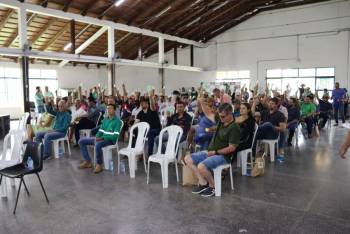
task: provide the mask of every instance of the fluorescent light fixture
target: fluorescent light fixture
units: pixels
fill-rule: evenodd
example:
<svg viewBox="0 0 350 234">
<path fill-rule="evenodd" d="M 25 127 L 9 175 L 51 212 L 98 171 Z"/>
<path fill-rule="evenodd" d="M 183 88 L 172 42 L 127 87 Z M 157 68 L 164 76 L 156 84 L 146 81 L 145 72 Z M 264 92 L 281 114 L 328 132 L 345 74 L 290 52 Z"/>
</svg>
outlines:
<svg viewBox="0 0 350 234">
<path fill-rule="evenodd" d="M 223 26 L 221 26 L 221 27 L 217 29 L 210 33 L 213 34 L 219 31 L 225 27 Z"/>
<path fill-rule="evenodd" d="M 155 16 L 155 18 L 157 18 L 164 14 L 166 12 L 171 9 L 171 6 L 168 7 Z"/>
<path fill-rule="evenodd" d="M 119 1 L 115 2 L 115 6 L 117 6 L 117 7 L 121 5 L 125 0 L 117 0 Z"/>
<path fill-rule="evenodd" d="M 70 49 L 72 45 L 71 41 L 69 44 L 68 42 L 67 46 L 66 44 L 64 48 L 65 51 Z"/>
<path fill-rule="evenodd" d="M 199 21 L 201 18 L 202 17 L 199 17 L 197 18 L 186 25 L 186 27 L 188 27 Z"/>
<path fill-rule="evenodd" d="M 212 9 L 212 11 L 215 11 L 227 4 L 229 1 L 226 1 L 224 2 Z"/>
</svg>

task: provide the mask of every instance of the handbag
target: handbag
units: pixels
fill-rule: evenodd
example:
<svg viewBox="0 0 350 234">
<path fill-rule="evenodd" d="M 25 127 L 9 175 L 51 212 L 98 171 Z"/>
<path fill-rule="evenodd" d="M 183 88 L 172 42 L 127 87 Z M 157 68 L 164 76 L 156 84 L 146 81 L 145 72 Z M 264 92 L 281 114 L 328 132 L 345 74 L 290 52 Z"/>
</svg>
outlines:
<svg viewBox="0 0 350 234">
<path fill-rule="evenodd" d="M 193 186 L 198 184 L 198 179 L 193 173 L 191 169 L 186 165 L 184 161 L 182 161 L 182 185 L 185 186 Z"/>
<path fill-rule="evenodd" d="M 265 162 L 265 153 L 260 157 L 256 157 L 255 161 L 254 159 L 253 167 L 251 172 L 251 176 L 254 177 L 260 176 L 264 174 Z"/>
</svg>

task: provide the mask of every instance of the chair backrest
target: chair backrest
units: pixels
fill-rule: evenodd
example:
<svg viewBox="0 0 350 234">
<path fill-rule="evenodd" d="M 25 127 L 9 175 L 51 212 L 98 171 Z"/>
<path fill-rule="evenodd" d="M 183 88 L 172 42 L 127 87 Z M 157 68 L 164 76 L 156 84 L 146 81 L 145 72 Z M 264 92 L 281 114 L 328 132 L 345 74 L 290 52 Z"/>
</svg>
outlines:
<svg viewBox="0 0 350 234">
<path fill-rule="evenodd" d="M 25 135 L 23 131 L 24 130 L 11 130 L 5 137 L 3 145 L 3 151 L 0 158 L 0 161 L 16 161 L 20 162 L 22 145 L 24 140 Z"/>
<path fill-rule="evenodd" d="M 183 133 L 183 129 L 180 127 L 176 125 L 172 125 L 165 128 L 160 132 L 159 139 L 158 150 L 157 154 L 161 154 L 162 148 L 163 136 L 166 132 L 168 135 L 168 139 L 166 143 L 165 154 L 173 156 L 175 158 L 177 154 L 179 148 L 179 144 Z"/>
<path fill-rule="evenodd" d="M 26 130 L 26 127 L 29 116 L 30 118 L 30 114 L 29 112 L 25 112 L 20 119 L 18 127 L 18 130 Z"/>
<path fill-rule="evenodd" d="M 192 118 L 191 121 L 191 125 L 192 125 L 194 120 L 195 114 L 192 112 L 187 112 L 191 117 Z"/>
<path fill-rule="evenodd" d="M 259 124 L 255 123 L 255 126 L 253 138 L 251 148 L 253 148 L 254 144 L 254 143 L 258 129 L 258 125 Z"/>
<path fill-rule="evenodd" d="M 22 164 L 26 164 L 29 156 L 32 158 L 33 162 L 33 172 L 39 172 L 42 170 L 43 166 L 43 156 L 41 153 L 42 147 L 42 143 L 32 142 L 28 142 L 25 150 L 22 162 Z"/>
<path fill-rule="evenodd" d="M 124 123 L 120 118 L 121 123 L 120 132 L 121 134 L 124 124 Z M 115 144 L 118 145 L 118 140 L 117 140 Z M 118 139 L 119 139 L 120 135 L 119 135 Z"/>
<path fill-rule="evenodd" d="M 130 135 L 128 144 L 128 148 L 133 148 L 132 145 L 133 138 L 134 132 L 135 131 L 137 130 L 137 135 L 136 142 L 134 148 L 138 150 L 143 150 L 144 146 L 150 126 L 147 122 L 140 122 L 133 125 L 130 130 Z"/>
<path fill-rule="evenodd" d="M 100 111 L 99 114 L 99 116 L 97 120 L 95 128 L 96 126 L 97 128 L 100 124 L 101 120 L 103 116 L 103 112 Z"/>
</svg>

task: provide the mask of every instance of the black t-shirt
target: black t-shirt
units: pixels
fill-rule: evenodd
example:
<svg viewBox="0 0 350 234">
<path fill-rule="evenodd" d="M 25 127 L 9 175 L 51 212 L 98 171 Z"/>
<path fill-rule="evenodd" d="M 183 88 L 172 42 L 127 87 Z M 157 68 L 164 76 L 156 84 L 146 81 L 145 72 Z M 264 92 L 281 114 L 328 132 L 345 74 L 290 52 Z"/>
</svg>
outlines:
<svg viewBox="0 0 350 234">
<path fill-rule="evenodd" d="M 140 122 L 146 122 L 150 125 L 150 129 L 161 129 L 161 126 L 159 116 L 157 111 L 153 111 L 149 108 L 146 113 L 142 110 L 140 111 L 136 117 L 136 119 L 140 120 Z"/>
<path fill-rule="evenodd" d="M 265 124 L 265 122 L 269 122 L 272 123 L 273 126 L 279 126 L 280 123 L 286 122 L 285 116 L 284 116 L 282 112 L 278 111 L 276 111 L 272 113 L 271 114 L 269 110 L 263 110 L 261 113 L 262 120 Z"/>
</svg>

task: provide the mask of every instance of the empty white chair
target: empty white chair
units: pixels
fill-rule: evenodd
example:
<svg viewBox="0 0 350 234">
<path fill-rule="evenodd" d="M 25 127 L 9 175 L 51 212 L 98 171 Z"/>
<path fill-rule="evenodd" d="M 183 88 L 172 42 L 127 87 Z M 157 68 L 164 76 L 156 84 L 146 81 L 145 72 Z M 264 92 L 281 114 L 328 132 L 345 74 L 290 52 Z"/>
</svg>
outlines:
<svg viewBox="0 0 350 234">
<path fill-rule="evenodd" d="M 82 129 L 79 131 L 80 135 L 80 136 L 91 137 L 91 129 Z M 96 127 L 98 127 L 100 121 L 103 115 L 101 111 L 99 114 L 99 116 L 97 120 L 95 128 Z"/>
<path fill-rule="evenodd" d="M 221 196 L 222 179 L 221 174 L 222 176 L 222 170 L 227 169 L 231 170 L 230 171 L 230 175 L 231 189 L 234 190 L 233 181 L 232 167 L 230 163 L 228 163 L 217 167 L 214 169 L 213 170 L 214 175 L 215 191 L 215 196 Z"/>
<path fill-rule="evenodd" d="M 275 158 L 275 154 L 277 150 L 278 152 L 278 146 L 279 136 L 277 139 L 271 140 L 264 139 L 260 140 L 260 143 L 264 144 L 268 146 L 268 150 L 270 155 L 270 158 L 271 162 L 274 162 Z"/>
<path fill-rule="evenodd" d="M 110 163 L 112 160 L 113 168 L 113 173 L 115 169 L 115 165 L 113 159 L 112 153 L 115 148 L 117 151 L 117 155 L 119 154 L 119 150 L 118 139 L 114 145 L 110 145 L 102 148 L 103 156 L 104 168 L 107 170 L 112 170 Z M 94 146 L 94 165 L 96 165 L 96 150 Z M 121 122 L 120 133 L 124 125 L 124 123 L 122 120 Z M 118 165 L 119 167 L 119 164 Z"/>
<path fill-rule="evenodd" d="M 246 175 L 247 171 L 247 164 L 248 154 L 250 157 L 250 164 L 252 168 L 253 162 L 253 157 L 252 150 L 254 143 L 256 135 L 258 129 L 258 125 L 256 124 L 255 123 L 255 128 L 253 138 L 251 147 L 248 149 L 243 150 L 238 152 L 237 155 L 237 167 L 241 167 L 242 171 L 242 175 Z"/>
<path fill-rule="evenodd" d="M 54 156 L 55 158 L 59 158 L 60 157 L 60 153 L 59 151 L 61 145 L 62 153 L 65 153 L 65 143 L 66 141 L 69 155 L 71 155 L 70 142 L 69 144 L 68 130 L 67 133 L 64 137 L 58 139 L 52 140 L 52 143 L 54 152 Z"/>
<path fill-rule="evenodd" d="M 136 160 L 136 156 L 141 155 L 143 155 L 143 159 L 144 163 L 145 171 L 147 171 L 146 164 L 146 160 L 145 156 L 144 147 L 147 135 L 150 128 L 149 124 L 145 122 L 140 122 L 138 123 L 133 125 L 130 130 L 130 135 L 128 145 L 126 148 L 122 148 L 119 152 L 118 157 L 118 175 L 120 172 L 120 155 L 124 155 L 128 157 L 130 176 L 131 178 L 135 178 L 135 172 L 137 168 Z M 132 147 L 133 136 L 136 129 L 137 131 L 137 136 L 136 140 L 135 145 L 136 146 Z"/>
<path fill-rule="evenodd" d="M 21 130 L 12 130 L 5 136 L 3 146 L 3 150 L 0 156 L 0 170 L 20 163 L 21 161 L 21 152 L 24 139 L 25 135 L 23 131 Z M 1 196 L 6 197 L 7 195 L 7 191 L 6 186 L 7 188 L 6 180 L 4 177 L 1 184 Z"/>
<path fill-rule="evenodd" d="M 26 127 L 29 116 L 30 118 L 30 114 L 29 112 L 25 112 L 21 117 L 19 121 L 18 128 L 16 129 L 26 131 Z"/>
<path fill-rule="evenodd" d="M 181 127 L 174 125 L 173 126 L 169 126 L 165 128 L 160 132 L 159 139 L 158 150 L 156 154 L 149 156 L 148 160 L 147 179 L 147 184 L 149 183 L 150 165 L 151 162 L 159 163 L 161 167 L 162 180 L 163 188 L 168 188 L 168 164 L 174 162 L 175 164 L 177 182 L 179 182 L 178 170 L 176 157 L 178 150 L 181 137 L 182 137 L 183 131 Z M 162 144 L 163 136 L 166 132 L 168 135 L 168 141 L 166 142 L 165 153 L 162 153 Z"/>
</svg>

